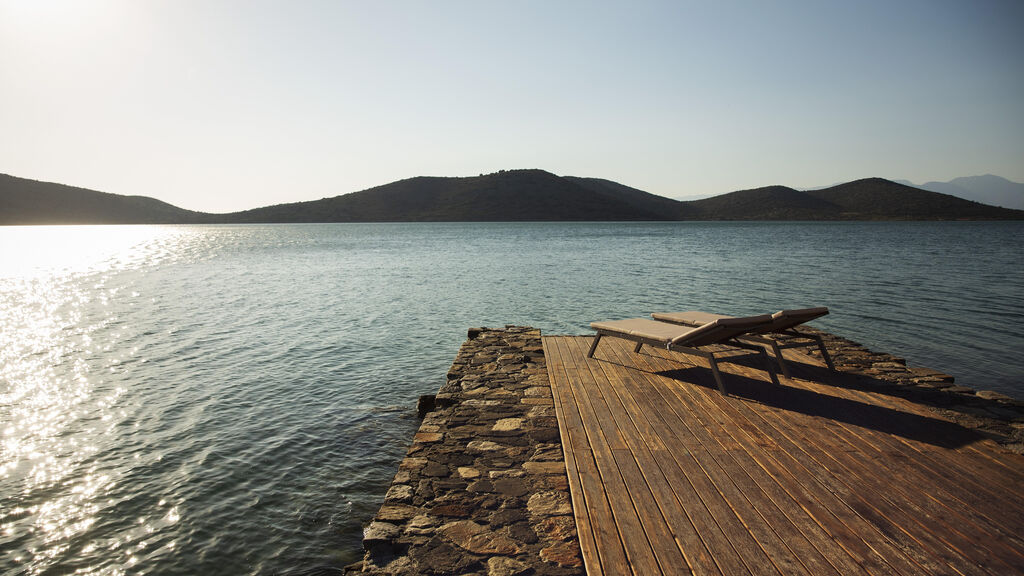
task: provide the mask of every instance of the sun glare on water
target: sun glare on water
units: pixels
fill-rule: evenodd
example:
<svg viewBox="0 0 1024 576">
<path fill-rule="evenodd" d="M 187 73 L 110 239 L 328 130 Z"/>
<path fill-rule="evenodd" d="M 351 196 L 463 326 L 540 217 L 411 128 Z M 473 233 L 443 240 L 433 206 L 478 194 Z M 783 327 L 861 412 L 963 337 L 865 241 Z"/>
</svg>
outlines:
<svg viewBox="0 0 1024 576">
<path fill-rule="evenodd" d="M 125 417 L 121 400 L 128 390 L 112 376 L 139 351 L 120 342 L 129 331 L 117 310 L 139 298 L 113 272 L 138 269 L 163 260 L 179 248 L 188 231 L 176 227 L 70 226 L 66 227 L 0 227 L 0 497 L 0 540 L 13 545 L 15 550 L 29 542 L 28 548 L 4 559 L 24 567 L 29 574 L 44 572 L 62 557 L 77 555 L 68 545 L 95 525 L 122 473 L 102 466 L 100 456 L 117 433 L 116 427 Z M 176 523 L 177 511 L 173 507 L 164 519 L 146 520 L 142 528 Z M 81 550 L 85 555 L 103 555 L 103 551 Z M 85 565 L 77 573 L 95 573 Z M 119 573 L 117 568 L 102 573 Z"/>
</svg>

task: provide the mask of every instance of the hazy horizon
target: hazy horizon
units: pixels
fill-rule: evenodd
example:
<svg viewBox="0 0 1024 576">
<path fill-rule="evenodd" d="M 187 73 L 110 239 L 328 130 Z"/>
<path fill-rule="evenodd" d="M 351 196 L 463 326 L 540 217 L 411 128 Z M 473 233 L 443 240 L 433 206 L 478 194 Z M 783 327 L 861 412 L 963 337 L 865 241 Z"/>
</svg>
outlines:
<svg viewBox="0 0 1024 576">
<path fill-rule="evenodd" d="M 295 4 L 244 2 L 0 0 L 1 173 L 120 194 L 150 196 L 193 211 L 222 212 L 336 196 L 416 176 L 469 176 L 516 168 L 539 168 L 556 174 L 605 178 L 669 198 L 708 196 L 774 184 L 806 188 L 874 176 L 925 183 L 987 173 L 1024 182 L 1024 114 L 1021 106 L 1024 5 L 1014 2 L 943 4 L 924 2 L 885 3 L 735 2 L 710 6 L 673 2 L 484 4 L 467 2 L 362 4 L 320 1 Z"/>
</svg>

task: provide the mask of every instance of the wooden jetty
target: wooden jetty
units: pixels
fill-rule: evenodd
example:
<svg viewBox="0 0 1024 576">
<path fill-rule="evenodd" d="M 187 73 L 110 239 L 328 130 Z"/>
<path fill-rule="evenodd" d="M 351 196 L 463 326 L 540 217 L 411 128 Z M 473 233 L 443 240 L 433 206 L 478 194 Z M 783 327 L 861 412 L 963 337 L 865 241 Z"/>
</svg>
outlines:
<svg viewBox="0 0 1024 576">
<path fill-rule="evenodd" d="M 722 365 L 729 397 L 720 394 L 704 361 L 646 347 L 637 355 L 632 343 L 611 338 L 603 340 L 594 358 L 586 358 L 590 337 L 544 336 L 543 344 L 565 455 L 580 545 L 588 575 L 724 574 L 835 575 L 864 574 L 1024 574 L 1024 459 L 912 402 L 858 385 L 853 377 L 830 371 L 809 356 L 787 351 L 792 375 L 773 386 L 760 363 Z"/>
</svg>

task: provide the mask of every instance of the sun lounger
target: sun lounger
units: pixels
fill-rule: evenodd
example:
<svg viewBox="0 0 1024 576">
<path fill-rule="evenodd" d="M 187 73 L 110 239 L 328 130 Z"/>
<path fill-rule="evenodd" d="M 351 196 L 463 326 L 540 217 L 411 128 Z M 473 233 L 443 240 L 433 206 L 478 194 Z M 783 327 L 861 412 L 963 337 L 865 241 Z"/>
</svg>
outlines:
<svg viewBox="0 0 1024 576">
<path fill-rule="evenodd" d="M 592 358 L 601 338 L 605 336 L 626 339 L 637 343 L 634 351 L 638 353 L 644 344 L 664 348 L 668 350 L 701 357 L 708 361 L 719 389 L 723 395 L 728 395 L 718 368 L 718 361 L 733 361 L 731 357 L 718 358 L 713 351 L 699 349 L 708 346 L 722 344 L 759 353 L 774 384 L 779 383 L 764 348 L 741 342 L 737 338 L 772 322 L 772 315 L 717 319 L 699 326 L 684 326 L 643 318 L 591 323 L 591 327 L 597 332 L 587 356 Z"/>
<path fill-rule="evenodd" d="M 771 323 L 755 328 L 741 337 L 743 341 L 752 342 L 771 347 L 782 372 L 786 377 L 790 375 L 782 353 L 783 349 L 817 345 L 828 368 L 835 371 L 834 365 L 820 335 L 795 330 L 797 326 L 829 313 L 827 306 L 802 309 L 782 310 L 771 315 Z M 686 311 L 673 313 L 653 313 L 652 317 L 657 320 L 687 326 L 700 326 L 731 317 L 725 315 L 696 311 Z M 773 334 L 784 335 L 790 338 L 782 340 L 767 336 Z"/>
</svg>

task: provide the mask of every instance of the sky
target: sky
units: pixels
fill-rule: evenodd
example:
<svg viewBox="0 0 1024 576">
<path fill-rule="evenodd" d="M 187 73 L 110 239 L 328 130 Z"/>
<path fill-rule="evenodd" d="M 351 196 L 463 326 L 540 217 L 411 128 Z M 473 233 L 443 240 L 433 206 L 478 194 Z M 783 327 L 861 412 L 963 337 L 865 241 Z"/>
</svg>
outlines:
<svg viewBox="0 0 1024 576">
<path fill-rule="evenodd" d="M 505 169 L 540 168 L 556 174 L 604 178 L 667 197 L 710 195 L 775 184 L 804 188 L 875 176 L 921 183 L 989 173 L 1024 183 L 1024 3 L 1018 0 L 710 1 L 525 1 L 0 0 L 0 173 L 121 194 L 151 196 L 187 209 L 221 212 L 335 196 L 415 176 L 473 176 Z"/>
</svg>

